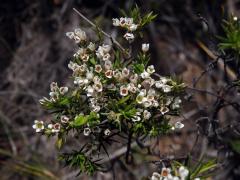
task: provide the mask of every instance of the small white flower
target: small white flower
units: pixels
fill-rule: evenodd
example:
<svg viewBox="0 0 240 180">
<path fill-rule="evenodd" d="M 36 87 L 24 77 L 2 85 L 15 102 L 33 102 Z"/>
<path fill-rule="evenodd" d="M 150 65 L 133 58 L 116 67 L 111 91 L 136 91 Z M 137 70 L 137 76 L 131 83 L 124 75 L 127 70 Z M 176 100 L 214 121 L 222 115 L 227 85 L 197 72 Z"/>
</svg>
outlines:
<svg viewBox="0 0 240 180">
<path fill-rule="evenodd" d="M 145 71 L 139 75 L 144 79 L 151 77 L 150 76 L 150 74 L 146 71 Z"/>
<path fill-rule="evenodd" d="M 94 90 L 92 86 L 88 86 L 86 90 L 87 92 L 87 96 L 89 97 L 93 96 Z"/>
<path fill-rule="evenodd" d="M 141 121 L 141 118 L 138 116 L 134 116 L 132 119 L 133 122 L 136 122 Z"/>
<path fill-rule="evenodd" d="M 147 67 L 147 71 L 149 74 L 153 74 L 155 71 L 155 69 L 153 65 L 151 65 Z"/>
<path fill-rule="evenodd" d="M 120 23 L 119 19 L 115 18 L 112 19 L 113 23 L 113 26 L 119 26 L 120 24 Z"/>
<path fill-rule="evenodd" d="M 113 70 L 113 77 L 117 79 L 118 80 L 120 80 L 122 75 L 120 71 L 119 70 L 115 70 L 114 72 Z"/>
<path fill-rule="evenodd" d="M 128 86 L 129 91 L 132 93 L 136 93 L 137 91 L 137 89 L 133 83 L 130 83 Z"/>
<path fill-rule="evenodd" d="M 152 114 L 148 111 L 146 110 L 145 109 L 143 113 L 144 119 L 150 119 L 151 115 Z"/>
<path fill-rule="evenodd" d="M 98 74 L 99 73 L 103 70 L 102 69 L 101 65 L 97 64 L 99 65 L 95 65 L 95 70 Z"/>
<path fill-rule="evenodd" d="M 33 124 L 32 128 L 35 129 L 36 132 L 41 132 L 44 128 L 44 126 L 43 121 L 41 121 L 35 120 L 34 122 L 34 126 Z"/>
<path fill-rule="evenodd" d="M 59 91 L 61 95 L 62 94 L 63 95 L 67 93 L 68 91 L 68 87 L 60 87 Z"/>
<path fill-rule="evenodd" d="M 162 88 L 163 92 L 167 93 L 171 91 L 171 86 L 167 85 L 163 85 Z"/>
<path fill-rule="evenodd" d="M 164 106 L 160 108 L 160 113 L 161 111 L 162 115 L 167 114 L 165 113 L 169 112 L 169 108 L 168 108 Z"/>
<path fill-rule="evenodd" d="M 107 53 L 103 55 L 102 60 L 105 61 L 109 61 L 111 57 L 109 53 Z"/>
<path fill-rule="evenodd" d="M 142 50 L 145 54 L 149 49 L 149 44 L 144 43 L 143 45 L 142 43 Z"/>
<path fill-rule="evenodd" d="M 47 128 L 48 126 L 48 129 L 52 129 L 53 128 L 53 124 L 48 124 Z"/>
<path fill-rule="evenodd" d="M 158 101 L 154 100 L 152 103 L 154 107 L 158 107 L 159 105 Z"/>
<path fill-rule="evenodd" d="M 74 30 L 74 32 L 79 38 L 81 43 L 81 41 L 86 41 L 87 37 L 86 38 L 86 33 L 79 28 L 78 28 Z"/>
<path fill-rule="evenodd" d="M 89 136 L 91 132 L 91 129 L 89 128 L 84 128 L 84 134 L 85 136 Z"/>
<path fill-rule="evenodd" d="M 236 17 L 235 15 L 233 18 L 234 21 L 237 21 L 238 19 L 237 15 Z"/>
<path fill-rule="evenodd" d="M 129 27 L 129 30 L 132 31 L 136 31 L 138 27 L 139 26 L 135 24 L 131 24 Z"/>
<path fill-rule="evenodd" d="M 134 39 L 134 34 L 130 33 L 127 33 L 123 36 L 127 41 L 132 42 Z"/>
<path fill-rule="evenodd" d="M 181 178 L 181 179 L 185 179 L 188 175 L 189 174 L 189 170 L 183 166 L 182 165 L 179 169 L 179 174 Z"/>
<path fill-rule="evenodd" d="M 102 83 L 100 82 L 96 82 L 93 86 L 94 89 L 98 92 L 102 92 L 103 88 Z"/>
<path fill-rule="evenodd" d="M 85 53 L 85 54 L 80 55 L 80 58 L 83 60 L 81 61 L 87 62 L 89 59 L 89 55 Z"/>
<path fill-rule="evenodd" d="M 90 42 L 88 46 L 88 49 L 92 51 L 94 51 L 96 49 L 96 45 L 94 43 Z"/>
<path fill-rule="evenodd" d="M 199 178 L 194 178 L 194 180 L 202 180 Z"/>
<path fill-rule="evenodd" d="M 129 79 L 132 83 L 136 84 L 138 79 L 138 74 L 134 74 L 132 75 L 131 75 Z"/>
<path fill-rule="evenodd" d="M 146 109 L 147 108 L 150 107 L 152 104 L 152 102 L 146 99 L 145 101 L 143 97 L 143 102 L 144 100 L 143 105 Z"/>
<path fill-rule="evenodd" d="M 94 76 L 93 72 L 89 71 L 86 73 L 86 77 L 88 80 L 92 80 Z"/>
<path fill-rule="evenodd" d="M 127 96 L 128 94 L 128 88 L 124 87 L 126 86 L 121 86 L 120 89 L 120 95 L 123 96 Z"/>
<path fill-rule="evenodd" d="M 69 118 L 67 116 L 63 115 L 64 116 L 60 116 L 62 117 L 60 118 L 62 123 L 65 124 L 69 122 Z"/>
<path fill-rule="evenodd" d="M 166 84 L 169 80 L 165 77 L 161 77 L 160 80 L 163 84 Z"/>
<path fill-rule="evenodd" d="M 161 175 L 159 173 L 155 172 L 154 171 L 151 177 L 151 180 L 161 180 Z"/>
<path fill-rule="evenodd" d="M 59 132 L 61 128 L 61 125 L 58 123 L 54 124 L 52 126 L 52 132 L 55 133 Z"/>
<path fill-rule="evenodd" d="M 73 39 L 74 37 L 74 32 L 67 32 L 66 35 L 69 39 Z"/>
<path fill-rule="evenodd" d="M 162 88 L 164 84 L 160 81 L 155 81 L 155 84 L 156 88 Z"/>
<path fill-rule="evenodd" d="M 58 90 L 58 86 L 56 82 L 52 82 L 50 85 L 50 89 L 52 92 L 56 92 Z"/>
<path fill-rule="evenodd" d="M 105 129 L 104 134 L 107 136 L 109 136 L 111 133 L 112 132 L 108 129 Z"/>
<path fill-rule="evenodd" d="M 171 171 L 170 168 L 164 168 L 166 167 L 162 168 L 161 175 L 163 177 L 168 177 L 168 175 L 169 175 Z"/>
<path fill-rule="evenodd" d="M 174 126 L 176 129 L 182 129 L 184 126 L 184 124 L 180 122 L 176 122 Z"/>
<path fill-rule="evenodd" d="M 99 107 L 101 106 L 93 106 L 93 112 L 99 112 L 101 108 Z"/>
<path fill-rule="evenodd" d="M 104 68 L 107 70 L 111 69 L 112 67 L 112 62 L 108 60 L 106 60 L 104 64 Z"/>
<path fill-rule="evenodd" d="M 105 76 L 110 79 L 110 77 L 111 79 L 113 75 L 113 71 L 112 70 L 108 70 L 105 72 Z"/>
<path fill-rule="evenodd" d="M 128 77 L 130 73 L 129 69 L 125 68 L 123 68 L 122 71 L 122 76 L 124 77 Z"/>
</svg>

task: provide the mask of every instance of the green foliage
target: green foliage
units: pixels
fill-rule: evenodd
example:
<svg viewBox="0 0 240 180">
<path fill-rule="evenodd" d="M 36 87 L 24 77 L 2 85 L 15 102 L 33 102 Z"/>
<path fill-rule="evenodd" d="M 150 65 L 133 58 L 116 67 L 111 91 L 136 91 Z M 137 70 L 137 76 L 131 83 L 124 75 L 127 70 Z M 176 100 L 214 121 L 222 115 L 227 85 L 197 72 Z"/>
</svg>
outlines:
<svg viewBox="0 0 240 180">
<path fill-rule="evenodd" d="M 80 151 L 74 151 L 71 153 L 65 153 L 59 156 L 59 159 L 64 161 L 66 166 L 71 166 L 69 167 L 77 168 L 79 171 L 78 175 L 82 173 L 85 173 L 89 175 L 93 175 L 94 172 L 98 170 L 100 166 L 92 161 L 86 155 Z"/>
<path fill-rule="evenodd" d="M 224 36 L 220 37 L 218 37 L 220 42 L 219 41 L 219 46 L 220 50 L 224 51 L 224 52 L 228 50 L 232 51 L 235 55 L 239 56 L 240 54 L 240 23 L 238 20 L 234 20 L 234 17 L 232 16 L 227 20 L 223 21 L 222 27 L 223 27 L 224 32 Z"/>
</svg>

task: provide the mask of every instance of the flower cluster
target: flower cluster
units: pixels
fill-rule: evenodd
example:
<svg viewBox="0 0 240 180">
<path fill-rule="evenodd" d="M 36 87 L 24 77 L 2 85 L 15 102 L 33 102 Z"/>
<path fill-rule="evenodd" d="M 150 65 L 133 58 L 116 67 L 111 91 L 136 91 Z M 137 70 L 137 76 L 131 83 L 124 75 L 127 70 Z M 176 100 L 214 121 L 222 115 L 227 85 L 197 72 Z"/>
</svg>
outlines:
<svg viewBox="0 0 240 180">
<path fill-rule="evenodd" d="M 99 41 L 93 42 L 87 40 L 85 32 L 79 28 L 65 34 L 79 45 L 72 59 L 67 66 L 72 72 L 72 87 L 59 87 L 56 82 L 51 83 L 50 88 L 49 98 L 44 97 L 40 101 L 41 105 L 52 112 L 54 117 L 49 124 L 42 121 L 35 121 L 33 127 L 36 131 L 48 136 L 55 135 L 58 137 L 57 144 L 60 148 L 64 143 L 69 131 L 86 136 L 87 145 L 94 149 L 101 150 L 102 145 L 107 142 L 109 144 L 109 139 L 113 138 L 115 134 L 133 134 L 133 136 L 140 136 L 145 135 L 156 136 L 178 128 L 182 128 L 184 125 L 179 122 L 174 125 L 169 122 L 172 116 L 177 116 L 180 111 L 182 102 L 180 97 L 184 92 L 184 84 L 170 77 L 164 77 L 157 74 L 154 65 L 147 65 L 150 57 L 148 53 L 150 45 L 144 42 L 136 57 L 131 57 L 131 59 L 126 59 L 124 52 L 114 44 L 107 44 Z M 130 34 L 138 28 L 139 24 L 135 24 L 133 18 L 121 18 L 119 19 L 114 19 L 114 25 L 123 27 L 127 29 Z M 142 21 L 142 24 L 148 22 L 150 15 Z M 132 40 L 132 36 L 125 39 Z"/>
<path fill-rule="evenodd" d="M 169 168 L 167 168 L 165 167 L 161 169 L 161 173 L 155 172 L 152 174 L 151 179 L 152 180 L 187 180 L 189 176 L 189 171 L 186 167 L 182 166 L 180 166 L 180 167 L 174 170 L 172 170 Z M 200 180 L 200 178 L 194 178 L 194 180 Z"/>
<path fill-rule="evenodd" d="M 121 17 L 120 19 L 116 18 L 114 18 L 112 19 L 113 23 L 114 26 L 121 27 L 127 30 L 127 31 L 123 37 L 130 42 L 134 40 L 135 36 L 134 36 L 133 32 L 136 31 L 139 25 L 134 23 L 134 22 L 133 18 L 125 17 Z"/>
</svg>

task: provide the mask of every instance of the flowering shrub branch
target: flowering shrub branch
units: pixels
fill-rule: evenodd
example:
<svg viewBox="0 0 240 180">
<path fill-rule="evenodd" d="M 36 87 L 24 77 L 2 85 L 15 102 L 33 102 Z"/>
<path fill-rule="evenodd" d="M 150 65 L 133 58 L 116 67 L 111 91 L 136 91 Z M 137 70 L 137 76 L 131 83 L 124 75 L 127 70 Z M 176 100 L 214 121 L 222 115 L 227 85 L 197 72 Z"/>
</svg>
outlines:
<svg viewBox="0 0 240 180">
<path fill-rule="evenodd" d="M 124 48 L 120 44 L 104 31 L 100 30 L 105 36 L 112 39 L 113 44 L 107 44 L 89 39 L 84 31 L 79 28 L 65 34 L 80 47 L 73 56 L 73 60 L 69 62 L 68 67 L 72 72 L 73 83 L 71 87 L 60 86 L 55 82 L 51 83 L 50 88 L 49 98 L 44 97 L 40 102 L 42 106 L 51 112 L 54 116 L 49 124 L 42 121 L 35 121 L 33 127 L 37 132 L 47 136 L 58 136 L 56 144 L 60 149 L 66 142 L 67 136 L 72 133 L 76 136 L 82 135 L 87 137 L 82 145 L 81 150 L 75 150 L 71 153 L 65 153 L 59 158 L 65 161 L 66 165 L 72 166 L 78 168 L 80 172 L 85 172 L 91 175 L 97 170 L 100 170 L 101 164 L 97 163 L 99 155 L 102 149 L 108 154 L 106 144 L 110 145 L 116 141 L 115 137 L 119 135 L 126 135 L 128 142 L 126 156 L 126 162 L 129 162 L 129 154 L 131 147 L 131 143 L 134 138 L 145 136 L 155 137 L 180 128 L 184 126 L 180 121 L 175 124 L 170 124 L 170 120 L 172 116 L 178 116 L 181 108 L 181 100 L 180 96 L 184 93 L 185 85 L 181 82 L 170 77 L 164 77 L 157 74 L 153 65 L 148 65 L 150 58 L 149 50 L 150 45 L 144 42 L 137 55 L 131 54 L 130 60 L 126 61 L 124 53 L 129 52 L 128 47 Z M 157 16 L 150 13 L 144 16 L 140 16 L 139 8 L 135 8 L 131 13 L 130 17 L 113 18 L 113 25 L 127 30 L 123 37 L 130 44 L 135 40 L 136 32 L 140 33 L 141 28 L 152 21 Z M 79 15 L 90 23 L 95 28 L 100 29 L 75 9 L 74 9 Z"/>
</svg>

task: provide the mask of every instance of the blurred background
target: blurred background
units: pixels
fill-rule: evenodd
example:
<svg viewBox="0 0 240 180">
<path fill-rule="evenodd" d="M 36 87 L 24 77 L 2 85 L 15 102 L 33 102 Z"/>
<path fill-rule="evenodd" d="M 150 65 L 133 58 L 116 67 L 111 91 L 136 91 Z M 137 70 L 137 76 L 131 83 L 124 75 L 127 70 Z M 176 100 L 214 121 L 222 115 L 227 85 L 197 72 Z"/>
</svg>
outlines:
<svg viewBox="0 0 240 180">
<path fill-rule="evenodd" d="M 182 79 L 187 85 L 192 86 L 193 78 L 199 76 L 209 63 L 213 61 L 214 55 L 217 51 L 217 42 L 216 35 L 222 35 L 223 31 L 221 26 L 222 20 L 232 14 L 239 16 L 240 1 L 236 0 L 151 0 L 146 1 L 142 0 L 137 1 L 133 0 L 47 0 L 1 0 L 0 7 L 0 175 L 0 179 L 22 180 L 33 179 L 59 179 L 63 180 L 82 179 L 113 179 L 112 173 L 98 173 L 92 178 L 83 175 L 76 178 L 76 172 L 63 166 L 57 159 L 57 152 L 54 139 L 49 139 L 37 135 L 31 127 L 35 119 L 46 120 L 51 118 L 39 105 L 38 100 L 44 96 L 48 96 L 49 85 L 53 80 L 62 85 L 71 83 L 70 77 L 71 73 L 68 69 L 67 65 L 77 47 L 64 34 L 80 26 L 87 33 L 90 39 L 94 35 L 88 24 L 73 11 L 74 7 L 114 37 L 118 36 L 120 32 L 113 28 L 111 19 L 121 16 L 120 9 L 129 10 L 137 4 L 144 12 L 152 11 L 158 15 L 155 21 L 145 29 L 145 36 L 142 42 L 137 42 L 133 45 L 141 48 L 141 43 L 149 42 L 152 55 L 150 64 L 155 64 L 158 74 L 165 75 L 174 75 Z M 219 147 L 211 145 L 207 137 L 200 137 L 196 144 L 197 134 L 201 132 L 196 124 L 196 119 L 202 116 L 206 116 L 211 109 L 212 97 L 199 93 L 194 96 L 194 100 L 187 104 L 183 110 L 185 127 L 181 132 L 165 137 L 160 137 L 157 145 L 160 150 L 160 157 L 168 157 L 172 156 L 183 157 L 191 150 L 197 156 L 204 153 L 209 157 L 216 158 L 219 154 Z M 137 179 L 151 175 L 155 168 L 152 163 L 137 163 L 130 167 L 120 163 L 115 166 L 116 179 Z M 240 179 L 239 153 L 228 157 L 228 166 L 223 168 L 215 175 L 213 179 Z M 223 75 L 221 65 L 217 70 L 202 78 L 196 86 L 201 89 L 216 90 L 223 82 Z M 232 119 L 238 119 L 240 115 L 229 109 L 221 112 L 219 119 L 223 124 Z M 234 77 L 234 72 L 229 73 Z M 228 133 L 226 137 L 232 137 Z"/>
</svg>

